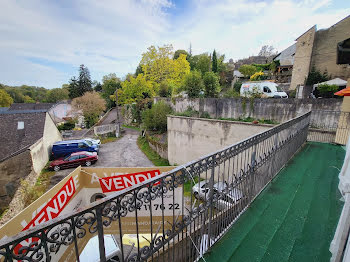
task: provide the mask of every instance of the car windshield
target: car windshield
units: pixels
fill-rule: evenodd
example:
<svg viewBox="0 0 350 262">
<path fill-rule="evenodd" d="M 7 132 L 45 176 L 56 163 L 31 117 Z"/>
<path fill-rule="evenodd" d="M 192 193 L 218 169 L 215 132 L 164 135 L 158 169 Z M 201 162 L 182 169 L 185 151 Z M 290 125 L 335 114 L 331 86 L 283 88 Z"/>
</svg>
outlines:
<svg viewBox="0 0 350 262">
<path fill-rule="evenodd" d="M 90 152 L 85 152 L 84 154 L 88 156 L 91 156 L 95 154 L 91 152 Z"/>
<path fill-rule="evenodd" d="M 94 145 L 93 144 L 91 141 L 87 140 L 85 140 L 88 145 L 90 146 Z"/>
</svg>

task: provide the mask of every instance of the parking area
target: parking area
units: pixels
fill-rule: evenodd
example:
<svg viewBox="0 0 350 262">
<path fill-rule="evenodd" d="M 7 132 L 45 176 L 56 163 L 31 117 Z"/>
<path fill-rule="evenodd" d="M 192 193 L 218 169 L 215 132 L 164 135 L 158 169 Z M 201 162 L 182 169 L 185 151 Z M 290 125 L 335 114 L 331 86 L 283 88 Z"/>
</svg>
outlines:
<svg viewBox="0 0 350 262">
<path fill-rule="evenodd" d="M 123 137 L 113 142 L 110 142 L 105 144 L 101 144 L 98 156 L 99 158 L 97 162 L 92 166 L 99 167 L 149 167 L 154 166 L 152 162 L 148 159 L 138 147 L 137 144 L 137 139 L 139 135 L 139 132 L 131 129 L 126 128 Z M 72 172 L 73 168 L 59 170 L 51 179 L 50 187 L 55 185 L 71 172 Z"/>
</svg>

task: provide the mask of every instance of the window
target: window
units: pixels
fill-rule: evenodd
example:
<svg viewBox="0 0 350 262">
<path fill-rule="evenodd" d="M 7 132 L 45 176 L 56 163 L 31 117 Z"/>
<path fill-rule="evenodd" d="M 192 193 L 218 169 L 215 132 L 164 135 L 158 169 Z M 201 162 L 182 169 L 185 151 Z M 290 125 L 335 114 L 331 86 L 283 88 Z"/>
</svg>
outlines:
<svg viewBox="0 0 350 262">
<path fill-rule="evenodd" d="M 271 90 L 268 88 L 270 87 L 264 86 L 263 91 L 265 93 L 271 93 Z"/>
<path fill-rule="evenodd" d="M 72 161 L 79 159 L 79 155 L 76 155 L 69 157 L 69 159 L 67 160 Z"/>
<path fill-rule="evenodd" d="M 18 121 L 18 124 L 17 129 L 20 130 L 24 129 L 24 122 L 22 121 Z"/>
<path fill-rule="evenodd" d="M 78 146 L 80 148 L 87 148 L 88 146 L 84 143 L 79 143 Z"/>
<path fill-rule="evenodd" d="M 82 159 L 87 158 L 87 156 L 85 155 L 79 155 L 79 158 Z"/>
</svg>

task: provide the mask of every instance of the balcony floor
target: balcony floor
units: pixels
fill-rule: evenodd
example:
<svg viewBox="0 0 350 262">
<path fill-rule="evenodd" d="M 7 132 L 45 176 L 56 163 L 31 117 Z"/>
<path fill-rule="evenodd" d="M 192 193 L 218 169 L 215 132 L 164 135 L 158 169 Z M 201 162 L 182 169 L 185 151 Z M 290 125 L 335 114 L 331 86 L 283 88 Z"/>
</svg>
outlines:
<svg viewBox="0 0 350 262">
<path fill-rule="evenodd" d="M 205 257 L 205 261 L 234 261 L 238 262 L 261 261 L 309 261 L 329 261 L 331 254 L 329 250 L 330 243 L 333 237 L 343 204 L 340 200 L 341 195 L 338 189 L 338 177 L 345 155 L 345 151 L 341 146 L 310 142 L 294 157 L 275 179 L 256 199 L 248 209 L 222 239 L 212 247 Z"/>
</svg>

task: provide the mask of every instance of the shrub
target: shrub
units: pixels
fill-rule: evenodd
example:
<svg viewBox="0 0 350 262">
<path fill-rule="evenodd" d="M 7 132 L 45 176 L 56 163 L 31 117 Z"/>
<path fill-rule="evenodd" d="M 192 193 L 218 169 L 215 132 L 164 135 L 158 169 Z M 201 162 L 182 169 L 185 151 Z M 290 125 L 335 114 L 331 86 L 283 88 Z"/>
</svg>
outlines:
<svg viewBox="0 0 350 262">
<path fill-rule="evenodd" d="M 142 114 L 143 122 L 146 128 L 147 129 L 152 131 L 165 132 L 167 129 L 167 115 L 173 112 L 172 111 L 171 106 L 162 101 L 160 101 L 152 106 L 152 108 L 150 109 L 145 110 Z"/>
<path fill-rule="evenodd" d="M 199 117 L 199 112 L 195 110 L 191 107 L 188 107 L 184 112 L 180 113 L 176 113 L 177 116 L 194 117 Z"/>
<path fill-rule="evenodd" d="M 193 71 L 186 75 L 184 83 L 184 87 L 183 89 L 185 90 L 187 94 L 190 98 L 194 98 L 199 97 L 204 88 L 203 79 L 202 81 L 201 73 L 198 71 Z"/>
<path fill-rule="evenodd" d="M 249 77 L 251 76 L 258 71 L 257 67 L 256 67 L 252 65 L 243 65 L 238 69 L 240 73 L 242 73 L 245 77 Z"/>
<path fill-rule="evenodd" d="M 217 76 L 214 72 L 206 72 L 203 77 L 205 97 L 217 97 L 221 89 L 220 86 L 219 80 Z"/>
<path fill-rule="evenodd" d="M 234 83 L 234 90 L 239 93 L 240 91 L 241 85 L 242 87 L 242 82 L 240 81 L 238 81 Z"/>
<path fill-rule="evenodd" d="M 262 72 L 257 72 L 253 74 L 250 78 L 251 81 L 254 81 L 263 80 L 264 76 L 264 73 Z"/>
<path fill-rule="evenodd" d="M 338 91 L 338 87 L 339 86 L 335 85 L 322 84 L 317 87 L 318 93 L 319 91 L 320 96 L 327 98 L 334 97 L 334 93 Z"/>
<path fill-rule="evenodd" d="M 71 130 L 75 128 L 75 121 L 73 120 L 69 120 L 66 122 L 58 125 L 57 128 L 59 131 L 66 130 Z"/>
<path fill-rule="evenodd" d="M 315 69 L 315 67 L 312 67 L 311 71 L 310 71 L 306 80 L 306 85 L 312 85 L 326 81 L 330 80 L 329 79 L 329 77 L 326 70 L 322 75 L 321 72 Z"/>
<path fill-rule="evenodd" d="M 240 97 L 240 93 L 238 92 L 234 89 L 230 89 L 225 93 L 224 93 L 223 97 L 226 98 L 235 98 Z"/>
</svg>

